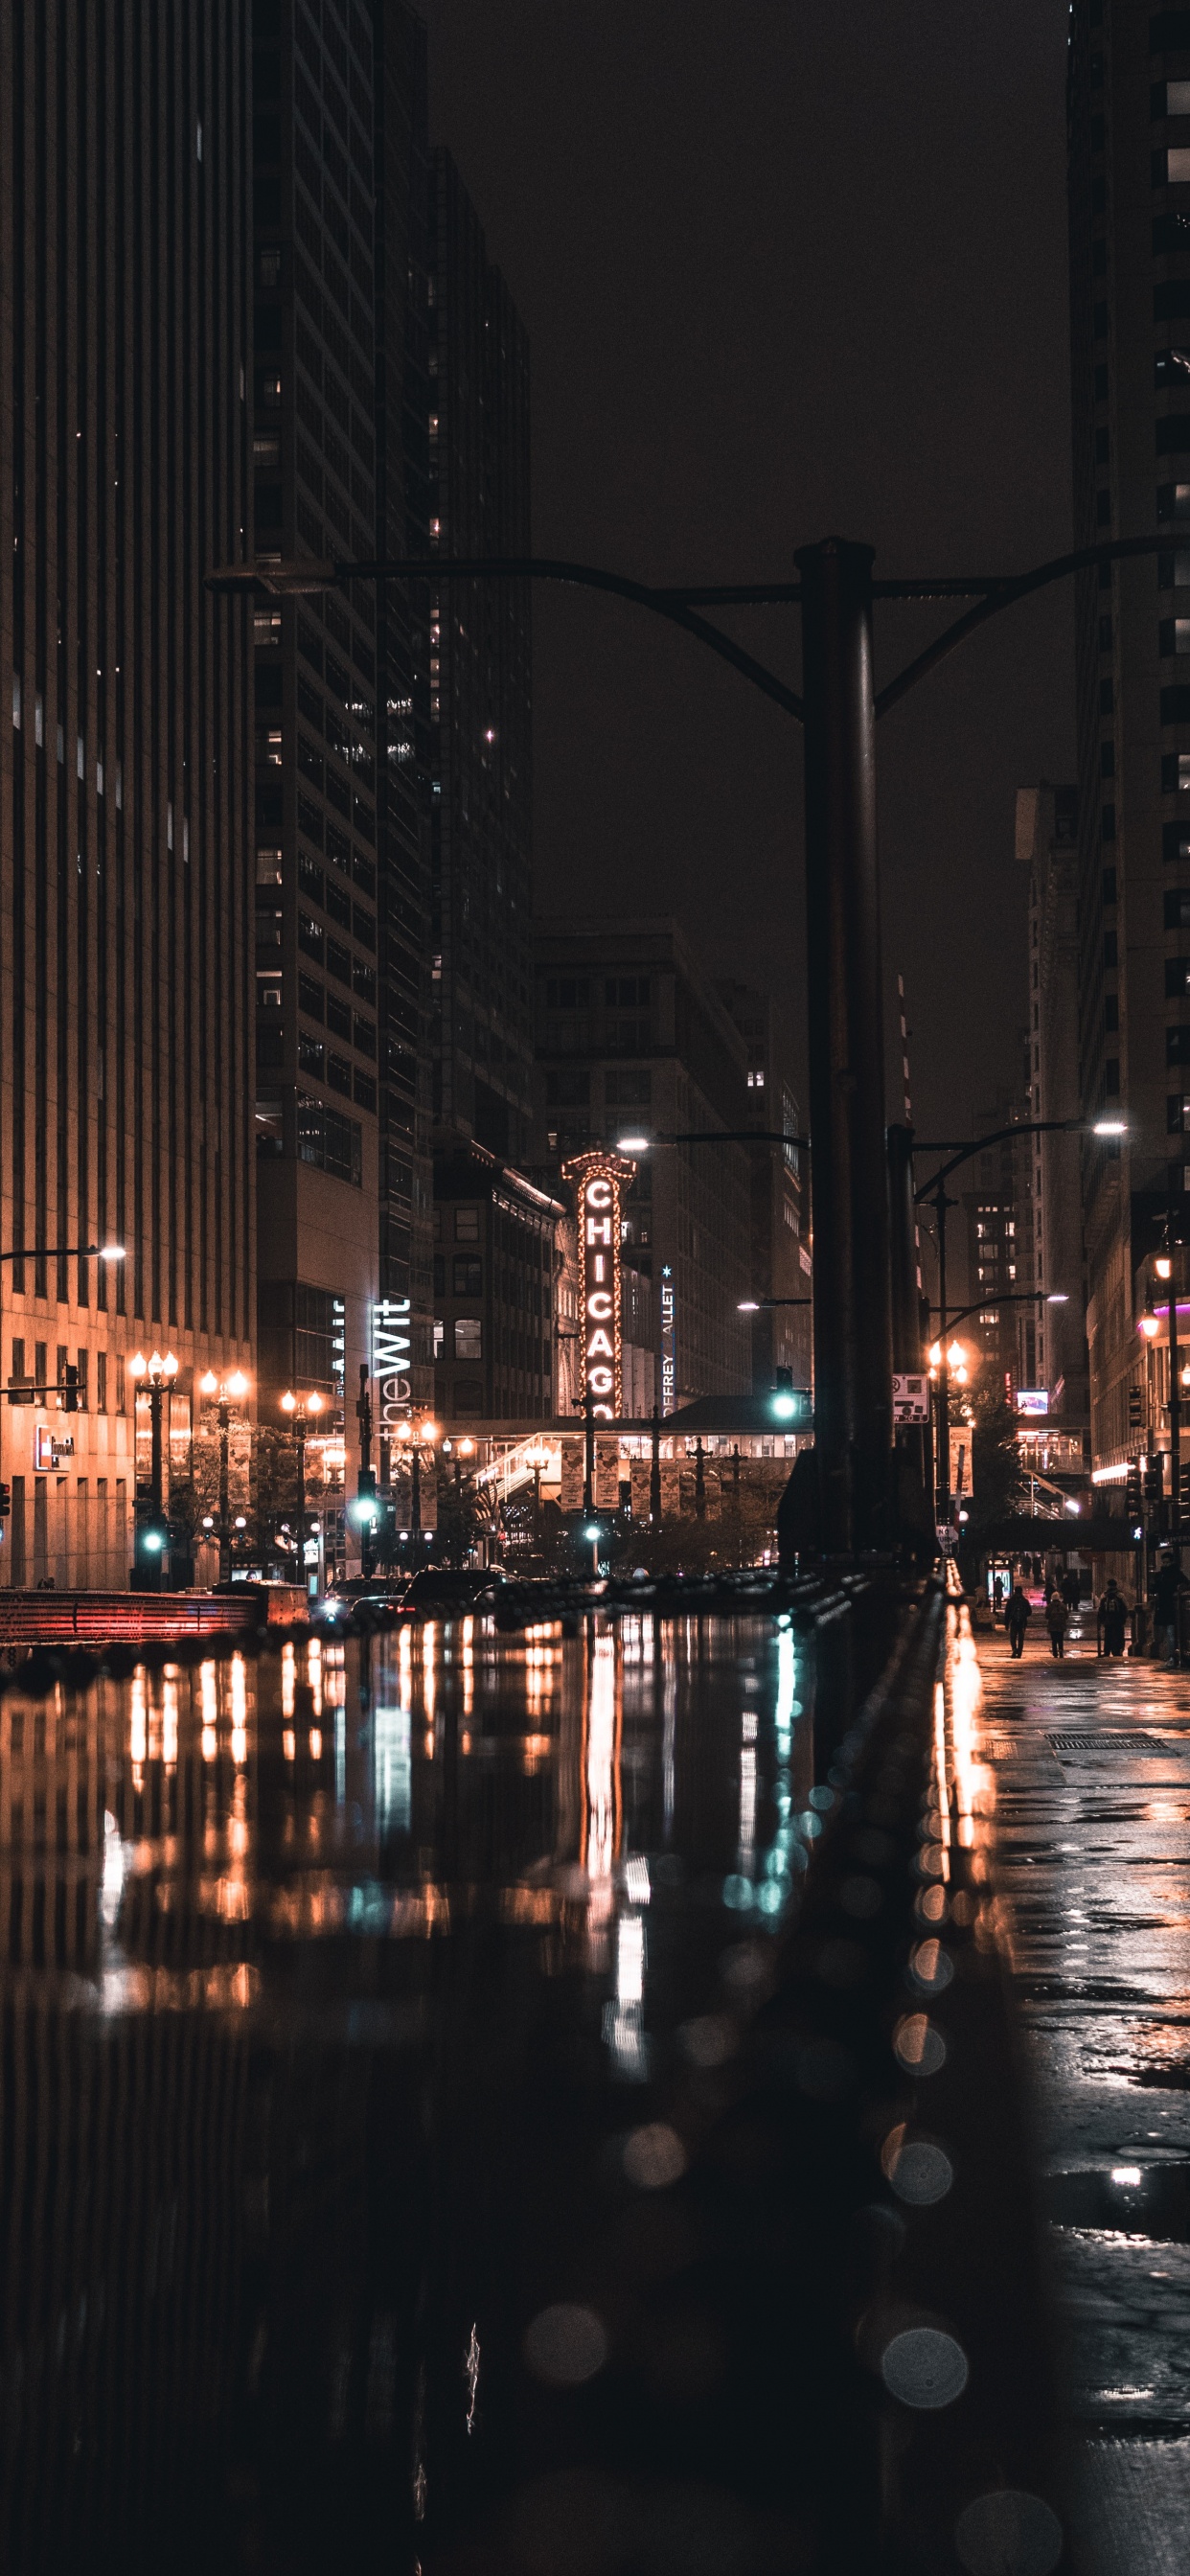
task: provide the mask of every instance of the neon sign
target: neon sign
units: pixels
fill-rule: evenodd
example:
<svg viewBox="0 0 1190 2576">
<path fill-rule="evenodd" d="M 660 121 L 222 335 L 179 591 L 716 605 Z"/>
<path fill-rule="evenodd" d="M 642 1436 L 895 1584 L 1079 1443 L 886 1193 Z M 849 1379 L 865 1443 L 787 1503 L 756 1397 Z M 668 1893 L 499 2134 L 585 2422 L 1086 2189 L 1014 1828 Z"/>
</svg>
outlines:
<svg viewBox="0 0 1190 2576">
<path fill-rule="evenodd" d="M 662 1264 L 660 1295 L 662 1384 L 662 1415 L 670 1415 L 676 1409 L 676 1313 L 674 1281 L 671 1264 Z"/>
<path fill-rule="evenodd" d="M 378 1387 L 380 1431 L 389 1432 L 409 1417 L 411 1410 L 411 1302 L 408 1298 L 374 1303 L 371 1308 L 371 1373 Z"/>
<path fill-rule="evenodd" d="M 583 1399 L 597 1419 L 614 1420 L 622 1412 L 622 1290 L 620 1260 L 622 1193 L 635 1174 L 635 1163 L 614 1153 L 595 1152 L 578 1156 L 562 1166 L 564 1177 L 575 1184 L 578 1202 L 579 1246 L 583 1328 Z"/>
</svg>

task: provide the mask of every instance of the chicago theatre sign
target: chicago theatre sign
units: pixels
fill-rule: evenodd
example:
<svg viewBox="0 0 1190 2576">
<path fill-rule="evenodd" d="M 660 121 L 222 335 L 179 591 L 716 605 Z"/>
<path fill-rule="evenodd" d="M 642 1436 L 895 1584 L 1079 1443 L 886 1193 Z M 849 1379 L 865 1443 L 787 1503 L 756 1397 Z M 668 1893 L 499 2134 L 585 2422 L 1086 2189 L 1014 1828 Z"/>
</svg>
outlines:
<svg viewBox="0 0 1190 2576">
<path fill-rule="evenodd" d="M 570 1159 L 562 1165 L 563 1176 L 576 1187 L 583 1339 L 583 1396 L 596 1419 L 615 1420 L 622 1412 L 622 1289 L 620 1259 L 622 1198 L 635 1173 L 635 1162 L 612 1152 L 594 1151 Z"/>
</svg>

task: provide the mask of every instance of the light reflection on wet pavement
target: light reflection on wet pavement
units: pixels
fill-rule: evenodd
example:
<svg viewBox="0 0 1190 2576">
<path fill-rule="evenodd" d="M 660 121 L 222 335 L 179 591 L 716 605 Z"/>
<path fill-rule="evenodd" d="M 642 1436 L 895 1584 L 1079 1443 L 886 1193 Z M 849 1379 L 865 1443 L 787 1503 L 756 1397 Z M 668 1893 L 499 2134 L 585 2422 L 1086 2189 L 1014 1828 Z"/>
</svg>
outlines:
<svg viewBox="0 0 1190 2576">
<path fill-rule="evenodd" d="M 980 1636 L 978 1673 L 958 1677 L 971 1698 L 978 1767 L 977 1813 L 996 1892 L 995 1918 L 1012 1966 L 1033 2077 L 1039 2153 L 1064 2335 L 1067 2405 L 1078 2432 L 1080 2563 L 1090 2576 L 1142 2576 L 1185 2567 L 1190 2478 L 1190 1875 L 1190 1680 L 1143 1661 L 1097 1659 L 1094 1630 L 1074 1634 L 1065 1662 L 1030 1649 L 1014 1663 L 1002 1634 Z"/>
<path fill-rule="evenodd" d="M 680 2060 L 712 2101 L 717 2067 L 733 2047 L 733 2007 L 791 1909 L 818 1825 L 801 1649 L 788 1623 L 623 1619 L 608 1629 L 497 1640 L 478 1622 L 160 1669 L 37 1702 L 0 1699 L 0 1917 L 6 1925 L 0 2149 L 0 2530 L 13 2568 L 295 2569 L 341 2563 L 382 2529 L 384 2566 L 411 2571 L 465 2519 L 516 2416 L 518 2375 L 563 2388 L 599 2372 L 602 2328 L 573 2282 L 551 2274 L 551 2254 L 599 2158 L 615 2157 L 642 2200 L 623 2217 L 624 2255 L 679 2283 L 690 2260 L 658 2196 L 681 2145 L 650 2111 L 650 2087 Z M 680 2368 L 718 2367 L 685 2332 Z M 646 2365 L 660 2384 L 670 2364 L 659 2348 Z"/>
</svg>

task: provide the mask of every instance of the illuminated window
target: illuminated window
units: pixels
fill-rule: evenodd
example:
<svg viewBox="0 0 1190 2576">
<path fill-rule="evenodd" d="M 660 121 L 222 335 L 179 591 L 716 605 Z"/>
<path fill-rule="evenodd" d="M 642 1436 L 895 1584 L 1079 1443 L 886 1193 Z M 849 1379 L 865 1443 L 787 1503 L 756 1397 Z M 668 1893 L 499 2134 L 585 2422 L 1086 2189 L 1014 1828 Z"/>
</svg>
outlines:
<svg viewBox="0 0 1190 2576">
<path fill-rule="evenodd" d="M 444 1325 L 442 1319 L 435 1319 L 433 1323 L 433 1356 L 435 1361 L 441 1360 L 444 1355 Z"/>
<path fill-rule="evenodd" d="M 460 1317 L 455 1319 L 453 1328 L 454 1342 L 454 1356 L 458 1360 L 475 1362 L 482 1358 L 482 1320 L 477 1317 Z"/>
<path fill-rule="evenodd" d="M 479 1242 L 479 1212 L 477 1207 L 460 1206 L 455 1209 L 454 1233 L 456 1242 Z"/>
</svg>

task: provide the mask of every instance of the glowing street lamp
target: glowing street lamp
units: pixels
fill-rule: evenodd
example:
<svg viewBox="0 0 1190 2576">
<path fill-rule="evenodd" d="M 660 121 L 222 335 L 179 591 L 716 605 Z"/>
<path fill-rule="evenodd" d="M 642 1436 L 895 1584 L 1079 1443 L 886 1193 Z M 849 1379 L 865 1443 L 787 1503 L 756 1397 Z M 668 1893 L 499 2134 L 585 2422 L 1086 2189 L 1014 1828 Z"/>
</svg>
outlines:
<svg viewBox="0 0 1190 2576">
<path fill-rule="evenodd" d="M 298 1543 L 302 1577 L 305 1582 L 307 1526 L 305 1475 L 305 1446 L 308 1420 L 316 1423 L 325 1407 L 324 1398 L 315 1390 L 301 1398 L 289 1389 L 280 1397 L 280 1408 L 292 1419 L 295 1436 L 298 1500 Z"/>
<path fill-rule="evenodd" d="M 217 1419 L 220 1436 L 220 1466 L 219 1511 L 217 1530 L 219 1545 L 219 1581 L 221 1586 L 229 1584 L 231 1579 L 231 1529 L 229 1517 L 229 1406 L 242 1400 L 249 1390 L 249 1380 L 239 1367 L 223 1380 L 209 1367 L 199 1382 L 201 1391 L 206 1397 L 217 1401 Z"/>
</svg>

